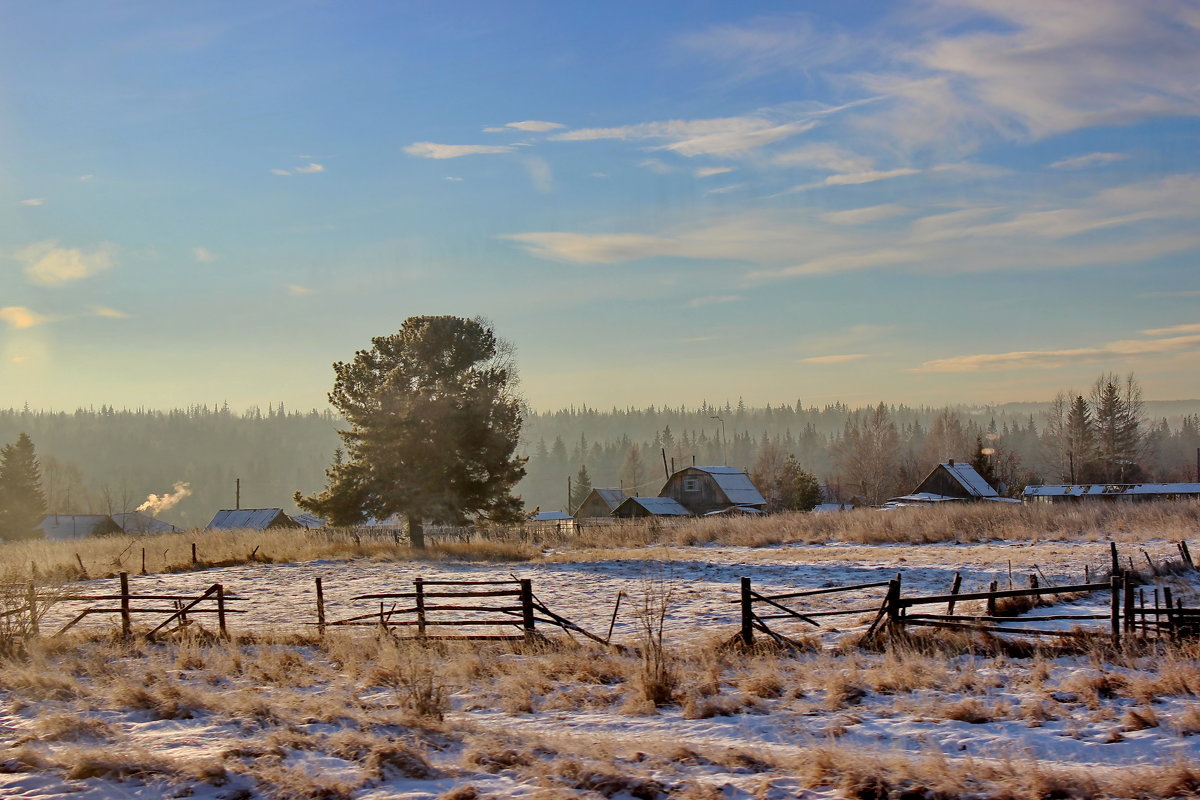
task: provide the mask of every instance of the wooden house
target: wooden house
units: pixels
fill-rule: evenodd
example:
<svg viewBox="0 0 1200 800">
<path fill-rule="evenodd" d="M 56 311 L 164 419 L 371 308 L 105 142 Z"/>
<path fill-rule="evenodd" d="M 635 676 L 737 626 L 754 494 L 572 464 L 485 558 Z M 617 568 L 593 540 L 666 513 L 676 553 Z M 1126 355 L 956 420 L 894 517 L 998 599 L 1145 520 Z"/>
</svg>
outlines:
<svg viewBox="0 0 1200 800">
<path fill-rule="evenodd" d="M 693 515 L 698 516 L 737 508 L 748 513 L 761 513 L 765 508 L 767 501 L 754 485 L 745 471 L 725 466 L 691 466 L 678 471 L 670 476 L 659 495 L 663 498 L 671 498 Z"/>
<path fill-rule="evenodd" d="M 890 499 L 886 505 L 891 507 L 907 505 L 928 505 L 946 502 L 976 502 L 980 501 L 1014 503 L 1021 502 L 1015 499 L 1003 497 L 968 463 L 962 463 L 951 459 L 947 462 L 938 464 L 920 484 L 910 494 Z"/>
<path fill-rule="evenodd" d="M 279 508 L 269 508 L 267 509 L 225 509 L 218 511 L 206 529 L 211 530 L 220 530 L 243 529 L 264 530 L 272 528 L 297 528 L 302 527 L 293 520 Z"/>
<path fill-rule="evenodd" d="M 623 518 L 670 517 L 687 517 L 692 515 L 690 511 L 672 498 L 660 497 L 627 497 L 612 513 L 612 517 Z"/>
<path fill-rule="evenodd" d="M 38 527 L 45 539 L 53 541 L 63 541 L 122 532 L 121 526 L 110 516 L 105 514 L 52 514 L 44 517 Z"/>
<path fill-rule="evenodd" d="M 588 518 L 609 518 L 615 510 L 628 497 L 620 488 L 593 488 L 574 512 L 575 519 Z"/>
<path fill-rule="evenodd" d="M 1140 502 L 1158 500 L 1200 499 L 1200 483 L 1142 483 L 1135 484 L 1032 485 L 1024 488 L 1023 497 L 1026 502 L 1051 503 L 1102 501 Z"/>
</svg>

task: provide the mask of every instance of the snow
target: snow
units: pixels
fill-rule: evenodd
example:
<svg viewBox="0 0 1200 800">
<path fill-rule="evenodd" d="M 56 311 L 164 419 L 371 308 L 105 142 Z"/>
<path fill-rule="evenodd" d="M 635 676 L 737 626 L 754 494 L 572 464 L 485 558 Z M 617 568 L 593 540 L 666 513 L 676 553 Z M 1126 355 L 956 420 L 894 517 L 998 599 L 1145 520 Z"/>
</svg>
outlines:
<svg viewBox="0 0 1200 800">
<path fill-rule="evenodd" d="M 763 547 L 657 547 L 604 551 L 547 550 L 536 562 L 515 564 L 367 561 L 245 565 L 169 575 L 130 576 L 133 593 L 197 594 L 218 581 L 251 613 L 229 618 L 232 631 L 310 631 L 315 618 L 315 578 L 322 577 L 328 620 L 369 612 L 372 604 L 349 600 L 359 594 L 410 591 L 413 578 L 479 580 L 531 579 L 538 599 L 553 611 L 604 637 L 619 591 L 632 601 L 652 582 L 672 591 L 666 626 L 667 643 L 730 636 L 738 630 L 739 577 L 751 576 L 755 590 L 767 594 L 888 580 L 901 573 L 904 595 L 946 593 L 956 572 L 963 576 L 962 592 L 985 589 L 991 581 L 1025 587 L 1029 573 L 1057 584 L 1082 583 L 1084 563 L 1098 576 L 1109 558 L 1106 542 L 1043 542 L 871 546 L 847 543 Z M 1037 686 L 1028 660 L 1010 659 L 1004 670 L 989 659 L 966 655 L 949 659 L 949 674 L 977 678 L 892 695 L 872 690 L 853 704 L 828 708 L 820 692 L 803 698 L 757 699 L 730 716 L 686 720 L 681 706 L 668 706 L 649 716 L 608 708 L 563 710 L 538 704 L 534 713 L 512 714 L 499 710 L 468 688 L 453 696 L 449 727 L 575 742 L 582 750 L 653 751 L 667 743 L 704 752 L 712 749 L 787 756 L 824 742 L 920 757 L 936 752 L 951 758 L 997 759 L 1034 758 L 1043 762 L 1101 770 L 1200 758 L 1200 737 L 1175 734 L 1168 721 L 1197 708 L 1194 696 L 1161 695 L 1152 706 L 1162 725 L 1115 733 L 1122 712 L 1140 706 L 1128 697 L 1106 700 L 1112 713 L 1096 714 L 1079 692 Z M 190 719 L 156 719 L 142 711 L 91 711 L 93 717 L 120 728 L 129 744 L 172 760 L 208 761 L 239 745 L 253 725 L 202 711 Z M 7 798 L 145 798 L 169 796 L 184 787 L 157 779 L 65 778 L 56 770 L 0 771 L 0 796 Z M 438 778 L 420 779 L 392 775 L 354 790 L 354 799 L 434 798 L 465 782 L 495 796 L 530 796 L 538 789 L 509 770 L 493 774 L 454 767 Z M 304 773 L 350 783 L 362 765 L 325 753 L 287 749 L 281 763 Z M 822 628 L 780 621 L 777 629 L 788 635 L 815 634 L 830 648 L 848 634 L 863 630 L 872 614 L 822 619 Z M 709 767 L 675 767 L 736 797 L 758 790 L 762 778 Z M 40 709 L 3 701 L 0 705 L 0 742 L 11 748 L 30 731 Z M 883 589 L 824 595 L 792 605 L 802 611 L 878 606 Z M 1097 665 L 1084 657 L 1054 658 L 1046 686 L 1065 687 L 1096 674 Z M 188 784 L 189 796 L 202 800 L 255 795 L 245 776 L 232 775 L 226 785 Z M 1097 593 L 1029 613 L 1108 613 L 1108 594 Z M 806 790 L 793 775 L 775 773 L 769 797 L 828 798 L 831 792 Z M 976 697 L 991 719 L 977 724 L 946 718 L 944 707 Z M 614 629 L 613 641 L 634 642 L 639 627 L 630 600 L 625 602 Z M 1175 556 L 1174 543 L 1162 541 L 1141 544 L 1157 560 Z M 1194 606 L 1195 579 L 1175 578 L 1176 596 Z M 1035 723 L 1010 711 L 1037 702 L 1050 710 Z M 115 580 L 86 581 L 72 588 L 90 592 L 112 592 Z M 45 631 L 77 613 L 64 605 L 42 624 Z M 116 620 L 90 617 L 81 627 L 110 628 Z M 304 731 L 333 730 L 327 722 L 298 725 Z M 1132 667 L 1107 666 L 1108 671 L 1135 677 Z M 1069 627 L 1077 622 L 1039 622 L 1036 627 Z M 200 680 L 181 668 L 178 681 Z M 230 689 L 253 688 L 244 677 Z M 1106 620 L 1082 624 L 1104 631 Z M 453 762 L 454 753 L 446 753 L 441 768 Z M 882 658 L 863 653 L 862 664 Z M 1141 674 L 1152 674 L 1157 665 L 1148 663 Z"/>
</svg>

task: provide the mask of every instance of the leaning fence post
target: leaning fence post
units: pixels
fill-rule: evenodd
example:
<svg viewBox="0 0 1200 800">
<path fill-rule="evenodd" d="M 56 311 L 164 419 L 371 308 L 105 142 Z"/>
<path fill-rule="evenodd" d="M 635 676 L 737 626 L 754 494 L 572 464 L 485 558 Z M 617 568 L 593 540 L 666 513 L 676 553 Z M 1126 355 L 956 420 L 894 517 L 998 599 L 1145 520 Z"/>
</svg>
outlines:
<svg viewBox="0 0 1200 800">
<path fill-rule="evenodd" d="M 318 633 L 324 636 L 326 620 L 325 614 L 322 577 L 318 576 L 315 578 L 316 590 L 317 619 Z"/>
<path fill-rule="evenodd" d="M 522 609 L 522 626 L 524 635 L 527 642 L 532 640 L 535 633 L 535 622 L 533 604 L 533 600 L 532 583 L 531 579 L 521 579 L 520 584 L 520 597 Z"/>
<path fill-rule="evenodd" d="M 417 619 L 418 637 L 424 638 L 426 634 L 426 614 L 424 598 L 423 582 L 423 578 L 418 577 L 414 579 L 415 591 L 415 604 Z"/>
<path fill-rule="evenodd" d="M 754 641 L 752 598 L 751 578 L 743 575 L 740 579 L 741 630 L 740 637 L 743 645 L 747 647 L 752 646 Z"/>
<path fill-rule="evenodd" d="M 962 578 L 961 573 L 957 572 L 955 573 L 950 593 L 952 595 L 956 595 L 960 593 Z M 953 615 L 955 609 L 956 601 L 952 599 L 948 602 L 947 615 Z"/>
<path fill-rule="evenodd" d="M 29 634 L 36 636 L 39 632 L 39 628 L 36 604 L 36 590 L 34 582 L 29 582 L 27 588 L 27 601 L 29 605 Z"/>
<path fill-rule="evenodd" d="M 122 636 L 128 638 L 131 634 L 132 627 L 131 622 L 130 595 L 129 588 L 128 573 L 122 571 L 119 575 L 120 583 L 120 610 L 122 630 Z"/>
<path fill-rule="evenodd" d="M 216 584 L 216 597 L 218 616 L 218 622 L 219 634 L 223 637 L 227 637 L 226 618 L 225 595 L 224 593 L 223 584 Z"/>
<path fill-rule="evenodd" d="M 1111 605 L 1111 611 L 1110 620 L 1112 641 L 1114 646 L 1120 646 L 1121 629 L 1120 620 L 1122 585 L 1122 578 L 1119 572 L 1110 575 Z"/>
</svg>

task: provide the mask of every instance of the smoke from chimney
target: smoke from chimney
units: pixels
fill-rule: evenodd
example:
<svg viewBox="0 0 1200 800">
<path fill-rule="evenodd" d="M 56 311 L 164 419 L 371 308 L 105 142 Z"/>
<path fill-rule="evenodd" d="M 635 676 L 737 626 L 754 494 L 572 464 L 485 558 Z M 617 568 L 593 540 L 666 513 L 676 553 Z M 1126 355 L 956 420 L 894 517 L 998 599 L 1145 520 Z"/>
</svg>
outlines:
<svg viewBox="0 0 1200 800">
<path fill-rule="evenodd" d="M 136 512 L 148 512 L 152 517 L 175 506 L 181 501 L 192 494 L 189 482 L 174 482 L 171 492 L 160 495 L 150 494 L 144 503 L 137 507 Z"/>
</svg>

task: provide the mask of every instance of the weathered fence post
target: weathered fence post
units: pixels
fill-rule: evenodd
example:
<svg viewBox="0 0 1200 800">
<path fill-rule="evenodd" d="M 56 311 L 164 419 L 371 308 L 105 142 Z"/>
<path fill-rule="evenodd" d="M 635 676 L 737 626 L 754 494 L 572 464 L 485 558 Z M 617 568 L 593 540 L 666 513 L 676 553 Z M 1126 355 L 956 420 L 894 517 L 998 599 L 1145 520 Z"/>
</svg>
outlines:
<svg viewBox="0 0 1200 800">
<path fill-rule="evenodd" d="M 227 636 L 226 618 L 225 597 L 223 584 L 216 584 L 216 599 L 217 605 L 219 634 L 223 637 Z"/>
<path fill-rule="evenodd" d="M 531 579 L 520 579 L 520 597 L 522 609 L 522 624 L 523 632 L 526 642 L 532 642 L 535 632 L 535 620 L 534 615 L 532 583 Z"/>
<path fill-rule="evenodd" d="M 37 598 L 35 584 L 29 581 L 27 588 L 27 602 L 29 606 L 29 634 L 36 636 L 39 632 L 39 627 L 36 603 Z"/>
<path fill-rule="evenodd" d="M 1187 543 L 1183 540 L 1181 540 L 1178 545 L 1182 558 L 1189 568 L 1195 568 Z"/>
<path fill-rule="evenodd" d="M 754 640 L 751 578 L 743 575 L 740 579 L 741 639 L 743 646 L 748 647 L 753 646 Z"/>
<path fill-rule="evenodd" d="M 122 636 L 128 638 L 132 631 L 129 589 L 128 573 L 122 571 L 119 575 L 120 583 L 120 610 L 122 630 Z"/>
<path fill-rule="evenodd" d="M 325 614 L 323 590 L 322 577 L 318 576 L 315 578 L 316 590 L 317 620 L 318 633 L 323 636 L 325 632 Z"/>
<path fill-rule="evenodd" d="M 1176 638 L 1176 621 L 1172 601 L 1172 593 L 1170 587 L 1163 586 L 1164 603 L 1166 608 L 1166 620 L 1169 638 L 1173 640 Z"/>
<path fill-rule="evenodd" d="M 1134 631 L 1135 613 L 1135 606 L 1134 601 L 1135 597 L 1134 572 L 1129 572 L 1125 577 L 1123 588 L 1124 600 L 1124 630 L 1131 635 Z"/>
<path fill-rule="evenodd" d="M 194 566 L 198 564 L 197 551 L 197 546 L 195 542 L 191 542 L 191 562 Z"/>
<path fill-rule="evenodd" d="M 1110 577 L 1111 603 L 1111 616 L 1110 620 L 1112 641 L 1115 648 L 1120 645 L 1121 633 L 1120 619 L 1122 587 L 1122 578 L 1119 572 L 1114 572 Z"/>
<path fill-rule="evenodd" d="M 1120 572 L 1119 558 L 1117 546 L 1114 540 L 1110 544 L 1111 568 L 1110 575 L 1118 575 Z"/>
<path fill-rule="evenodd" d="M 952 595 L 957 595 L 960 591 L 962 580 L 961 573 L 955 572 L 950 593 Z M 947 611 L 947 615 L 953 615 L 956 603 L 956 601 L 952 599 L 948 602 Z"/>
<path fill-rule="evenodd" d="M 147 575 L 146 564 L 146 551 L 144 547 L 141 550 L 141 575 Z"/>
<path fill-rule="evenodd" d="M 998 581 L 992 581 L 989 586 L 989 592 L 993 593 L 986 601 L 986 616 L 993 617 L 997 616 L 997 610 L 996 599 L 994 595 L 998 590 Z"/>
<path fill-rule="evenodd" d="M 418 577 L 414 579 L 415 593 L 415 605 L 417 617 L 417 629 L 418 637 L 423 638 L 426 636 L 426 615 L 423 582 L 423 578 Z M 522 601 L 524 604 L 524 597 Z"/>
</svg>

